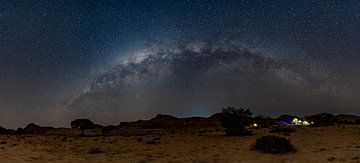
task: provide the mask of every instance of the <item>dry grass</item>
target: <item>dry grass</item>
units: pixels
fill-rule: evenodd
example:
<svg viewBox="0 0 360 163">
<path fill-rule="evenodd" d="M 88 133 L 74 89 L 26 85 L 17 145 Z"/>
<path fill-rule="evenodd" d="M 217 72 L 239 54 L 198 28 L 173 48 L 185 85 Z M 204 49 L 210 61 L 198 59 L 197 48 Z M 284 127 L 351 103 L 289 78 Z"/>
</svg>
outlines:
<svg viewBox="0 0 360 163">
<path fill-rule="evenodd" d="M 100 131 L 91 131 L 90 136 L 84 137 L 73 135 L 0 135 L 0 142 L 7 142 L 5 143 L 0 143 L 0 162 L 242 162 L 326 162 L 330 161 L 335 162 L 359 162 L 360 154 L 360 126 L 348 126 L 344 129 L 340 126 L 333 126 L 329 127 L 315 128 L 308 127 L 298 128 L 289 138 L 298 152 L 280 155 L 267 154 L 250 149 L 256 139 L 269 134 L 269 129 L 260 129 L 254 130 L 254 135 L 246 137 L 228 137 L 220 130 L 203 129 L 195 130 L 134 130 L 123 135 L 107 136 L 102 136 Z"/>
</svg>

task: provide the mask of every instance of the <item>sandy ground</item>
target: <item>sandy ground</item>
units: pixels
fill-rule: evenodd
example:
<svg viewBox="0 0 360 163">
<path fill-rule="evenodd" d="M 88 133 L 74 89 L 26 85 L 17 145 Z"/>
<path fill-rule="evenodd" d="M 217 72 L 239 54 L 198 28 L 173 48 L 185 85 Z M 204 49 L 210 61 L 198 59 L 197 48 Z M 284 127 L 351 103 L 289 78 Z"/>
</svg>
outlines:
<svg viewBox="0 0 360 163">
<path fill-rule="evenodd" d="M 227 162 L 330 162 L 360 162 L 360 126 L 333 126 L 320 128 L 304 127 L 300 127 L 288 137 L 297 150 L 295 153 L 275 155 L 273 154 L 267 154 L 252 150 L 252 145 L 258 137 L 268 135 L 268 129 L 258 129 L 254 130 L 255 135 L 243 137 L 233 137 L 223 136 L 221 131 L 205 130 L 186 130 L 164 131 L 160 130 L 143 132 L 135 136 L 104 136 L 96 135 L 85 137 L 76 136 L 42 135 L 0 135 L 0 163 L 13 162 L 137 162 L 141 163 L 150 162 L 197 162 L 201 163 L 212 162 L 226 163 Z M 98 153 L 89 151 L 99 149 Z"/>
</svg>

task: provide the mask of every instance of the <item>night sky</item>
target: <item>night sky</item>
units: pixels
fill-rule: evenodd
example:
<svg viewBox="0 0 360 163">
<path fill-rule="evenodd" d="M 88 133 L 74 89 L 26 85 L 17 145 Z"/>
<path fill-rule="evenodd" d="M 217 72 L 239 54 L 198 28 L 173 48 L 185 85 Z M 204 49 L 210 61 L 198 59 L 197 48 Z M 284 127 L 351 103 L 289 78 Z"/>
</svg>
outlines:
<svg viewBox="0 0 360 163">
<path fill-rule="evenodd" d="M 77 1 L 73 0 L 45 1 L 20 0 L 16 1 L 0 0 L 0 126 L 13 128 L 20 127 L 32 122 L 42 125 L 69 126 L 69 122 L 75 118 L 89 118 L 99 124 L 117 124 L 122 121 L 150 118 L 159 113 L 175 115 L 180 117 L 191 116 L 208 116 L 229 105 L 249 108 L 257 114 L 276 116 L 283 114 L 293 114 L 302 115 L 322 112 L 360 114 L 360 1 L 356 0 L 281 1 L 271 0 L 206 0 L 202 1 L 188 0 L 139 0 Z"/>
</svg>

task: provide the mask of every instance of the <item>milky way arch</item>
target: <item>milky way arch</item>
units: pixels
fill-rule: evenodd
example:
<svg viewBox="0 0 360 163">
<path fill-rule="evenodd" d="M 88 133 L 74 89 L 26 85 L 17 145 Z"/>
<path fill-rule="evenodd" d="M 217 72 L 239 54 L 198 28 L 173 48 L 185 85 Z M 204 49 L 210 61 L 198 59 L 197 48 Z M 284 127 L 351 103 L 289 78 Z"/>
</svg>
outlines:
<svg viewBox="0 0 360 163">
<path fill-rule="evenodd" d="M 328 101 L 337 97 L 336 87 L 330 81 L 327 73 L 301 61 L 287 58 L 276 59 L 260 53 L 249 50 L 237 44 L 224 42 L 218 43 L 201 42 L 196 44 L 192 43 L 169 46 L 157 46 L 140 50 L 135 52 L 112 69 L 98 77 L 96 81 L 92 82 L 90 89 L 82 94 L 72 102 L 68 109 L 72 116 L 88 117 L 103 123 L 113 123 L 122 120 L 132 120 L 140 118 L 148 118 L 158 113 L 169 114 L 180 116 L 206 116 L 218 111 L 223 107 L 229 105 L 249 107 L 260 114 L 275 114 L 288 112 L 289 107 L 294 113 L 294 108 L 299 109 L 298 113 L 306 113 L 315 107 L 327 107 L 335 104 Z"/>
</svg>

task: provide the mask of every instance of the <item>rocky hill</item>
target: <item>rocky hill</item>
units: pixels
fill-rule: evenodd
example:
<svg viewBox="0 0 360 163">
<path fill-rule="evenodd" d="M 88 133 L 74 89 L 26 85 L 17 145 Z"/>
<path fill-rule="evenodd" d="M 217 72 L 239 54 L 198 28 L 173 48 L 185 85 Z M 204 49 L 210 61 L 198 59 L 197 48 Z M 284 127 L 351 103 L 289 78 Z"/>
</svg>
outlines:
<svg viewBox="0 0 360 163">
<path fill-rule="evenodd" d="M 220 120 L 221 114 L 217 113 L 207 118 L 201 117 L 178 118 L 177 118 L 173 116 L 159 114 L 153 118 L 149 120 L 140 120 L 133 122 L 122 122 L 119 126 L 119 127 L 126 128 L 192 128 L 213 127 L 220 127 Z"/>
<path fill-rule="evenodd" d="M 17 129 L 17 133 L 28 134 L 42 134 L 46 133 L 46 132 L 51 130 L 55 128 L 51 127 L 42 127 L 33 123 L 28 124 L 24 129 L 19 128 Z"/>
</svg>

